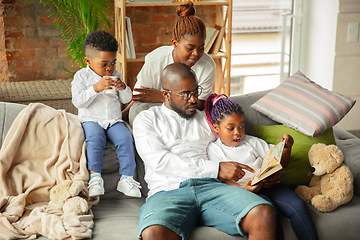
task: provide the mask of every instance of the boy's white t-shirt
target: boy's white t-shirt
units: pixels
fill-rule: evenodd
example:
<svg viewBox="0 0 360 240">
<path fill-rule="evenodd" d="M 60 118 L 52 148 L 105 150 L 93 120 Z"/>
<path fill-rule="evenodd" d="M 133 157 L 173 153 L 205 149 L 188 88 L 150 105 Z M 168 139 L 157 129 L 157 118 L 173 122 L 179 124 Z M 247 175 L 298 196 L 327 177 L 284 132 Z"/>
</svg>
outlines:
<svg viewBox="0 0 360 240">
<path fill-rule="evenodd" d="M 240 186 L 244 183 L 249 179 L 257 175 L 260 171 L 263 159 L 266 153 L 273 145 L 267 143 L 263 140 L 259 138 L 252 136 L 248 135 L 244 135 L 244 136 L 240 143 L 237 147 L 229 147 L 223 144 L 219 138 L 214 142 L 210 143 L 207 149 L 207 153 L 209 160 L 221 162 L 226 161 L 233 161 L 250 166 L 252 168 L 256 171 L 256 173 L 252 173 L 246 170 L 245 171 L 245 176 L 237 182 Z"/>
<path fill-rule="evenodd" d="M 158 48 L 147 54 L 145 58 L 145 62 L 142 68 L 137 76 L 137 81 L 134 88 L 138 88 L 143 87 L 152 88 L 162 90 L 160 77 L 163 70 L 166 66 L 174 62 L 172 54 L 174 47 L 172 46 L 163 46 Z M 199 97 L 200 100 L 206 100 L 208 96 L 213 93 L 212 89 L 214 84 L 215 76 L 216 65 L 213 59 L 206 53 L 205 52 L 201 58 L 198 61 L 191 69 L 195 72 L 197 77 L 198 83 L 203 89 L 203 91 Z"/>
</svg>

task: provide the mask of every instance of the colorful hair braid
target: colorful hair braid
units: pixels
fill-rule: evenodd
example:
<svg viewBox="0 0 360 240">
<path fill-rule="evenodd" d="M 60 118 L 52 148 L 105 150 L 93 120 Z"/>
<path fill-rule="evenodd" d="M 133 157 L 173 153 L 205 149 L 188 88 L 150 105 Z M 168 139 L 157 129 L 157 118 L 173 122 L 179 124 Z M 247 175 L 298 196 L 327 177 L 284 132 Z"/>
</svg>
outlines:
<svg viewBox="0 0 360 240">
<path fill-rule="evenodd" d="M 238 104 L 233 100 L 229 98 L 224 94 L 220 94 L 212 93 L 207 99 L 205 103 L 205 111 L 207 120 L 215 136 L 218 137 L 218 135 L 214 130 L 213 124 L 217 124 L 219 125 L 222 119 L 226 116 L 233 114 L 241 114 L 243 115 L 244 113 L 240 105 Z"/>
</svg>

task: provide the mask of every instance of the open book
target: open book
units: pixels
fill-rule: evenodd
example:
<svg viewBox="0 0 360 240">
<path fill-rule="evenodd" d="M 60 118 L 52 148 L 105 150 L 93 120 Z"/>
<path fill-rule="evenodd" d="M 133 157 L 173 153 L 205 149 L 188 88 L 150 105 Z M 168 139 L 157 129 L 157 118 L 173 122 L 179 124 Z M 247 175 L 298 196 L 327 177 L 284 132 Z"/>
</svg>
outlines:
<svg viewBox="0 0 360 240">
<path fill-rule="evenodd" d="M 264 156 L 260 172 L 256 177 L 252 180 L 251 185 L 254 185 L 269 176 L 278 171 L 282 169 L 281 160 L 281 158 L 285 143 L 285 141 L 282 141 L 269 150 Z"/>
</svg>

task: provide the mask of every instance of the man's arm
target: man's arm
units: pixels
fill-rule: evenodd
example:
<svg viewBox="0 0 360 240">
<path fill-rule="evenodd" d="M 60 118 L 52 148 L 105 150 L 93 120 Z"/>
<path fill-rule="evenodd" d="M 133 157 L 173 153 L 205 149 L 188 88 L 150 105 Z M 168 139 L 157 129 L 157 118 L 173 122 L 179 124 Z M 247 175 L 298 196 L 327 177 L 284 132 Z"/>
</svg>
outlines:
<svg viewBox="0 0 360 240">
<path fill-rule="evenodd" d="M 162 138 L 155 128 L 152 119 L 147 115 L 141 113 L 134 119 L 133 132 L 137 150 L 142 159 L 148 168 L 164 176 L 174 177 L 195 178 L 207 177 L 214 178 L 218 178 L 219 163 L 205 159 L 200 159 L 180 156 L 169 151 L 169 150 L 164 143 Z"/>
</svg>

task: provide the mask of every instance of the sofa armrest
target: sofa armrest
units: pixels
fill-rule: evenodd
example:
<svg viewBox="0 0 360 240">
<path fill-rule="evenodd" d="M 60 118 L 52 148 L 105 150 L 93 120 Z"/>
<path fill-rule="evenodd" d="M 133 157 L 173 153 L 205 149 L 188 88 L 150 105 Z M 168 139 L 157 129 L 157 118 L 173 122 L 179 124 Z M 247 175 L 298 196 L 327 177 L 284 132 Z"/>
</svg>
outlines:
<svg viewBox="0 0 360 240">
<path fill-rule="evenodd" d="M 337 146 L 341 149 L 344 154 L 344 164 L 348 166 L 353 175 L 354 179 L 354 191 L 356 195 L 360 196 L 360 139 L 348 132 L 340 128 L 340 127 L 335 126 L 333 127 L 334 131 L 334 135 L 336 142 Z"/>
<path fill-rule="evenodd" d="M 0 148 L 2 145 L 3 141 L 7 134 L 9 129 L 17 116 L 26 106 L 27 105 L 13 103 L 1 102 L 0 103 L 0 127 L 1 125 L 0 134 L 1 134 L 0 139 Z"/>
</svg>

